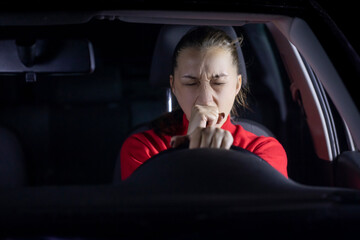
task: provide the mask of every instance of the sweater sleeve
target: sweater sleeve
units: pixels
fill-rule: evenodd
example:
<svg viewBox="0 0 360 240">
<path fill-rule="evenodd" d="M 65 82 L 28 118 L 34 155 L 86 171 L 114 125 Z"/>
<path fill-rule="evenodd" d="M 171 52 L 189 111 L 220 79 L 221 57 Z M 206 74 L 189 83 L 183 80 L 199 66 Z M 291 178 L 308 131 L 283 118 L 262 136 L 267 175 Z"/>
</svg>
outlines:
<svg viewBox="0 0 360 240">
<path fill-rule="evenodd" d="M 156 134 L 153 130 L 143 132 L 134 134 L 125 140 L 120 151 L 120 157 L 121 179 L 123 180 L 127 178 L 140 166 L 149 159 L 154 156 L 170 147 L 169 143 L 171 137 L 167 136 L 160 136 Z"/>
<path fill-rule="evenodd" d="M 252 151 L 252 152 L 260 157 L 270 164 L 273 167 L 281 173 L 286 177 L 288 177 L 287 170 L 287 156 L 285 151 L 281 144 L 274 138 L 270 137 L 259 137 L 257 142 L 256 145 Z"/>
</svg>

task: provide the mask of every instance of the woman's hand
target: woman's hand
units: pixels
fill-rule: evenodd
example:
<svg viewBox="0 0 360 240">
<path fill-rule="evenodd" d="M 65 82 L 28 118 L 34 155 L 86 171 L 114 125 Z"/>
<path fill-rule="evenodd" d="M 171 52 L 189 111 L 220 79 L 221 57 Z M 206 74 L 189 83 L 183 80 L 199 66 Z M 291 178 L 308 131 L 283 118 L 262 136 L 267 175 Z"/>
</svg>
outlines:
<svg viewBox="0 0 360 240">
<path fill-rule="evenodd" d="M 185 143 L 185 142 L 189 142 L 189 149 L 198 148 L 217 148 L 230 149 L 233 142 L 233 138 L 230 132 L 226 130 L 222 129 L 217 125 L 223 121 L 226 114 L 218 112 L 218 108 L 214 106 L 207 106 L 195 105 L 192 110 L 188 128 L 187 135 L 183 136 L 176 136 L 172 137 L 171 142 L 171 147 L 177 147 Z"/>
<path fill-rule="evenodd" d="M 218 108 L 215 106 L 208 106 L 196 105 L 192 108 L 191 115 L 191 116 L 189 120 L 189 124 L 187 134 L 191 134 L 197 127 L 199 127 L 203 128 L 216 126 L 217 124 L 221 123 L 225 116 L 225 114 L 223 113 L 219 113 Z"/>
<path fill-rule="evenodd" d="M 205 128 L 201 127 L 197 127 L 192 133 L 184 136 L 176 136 L 172 137 L 171 142 L 171 147 L 175 148 L 187 142 L 189 143 L 189 149 L 198 148 L 215 148 L 230 149 L 233 142 L 233 138 L 230 132 L 226 130 L 220 128 L 214 127 L 209 127 Z"/>
</svg>

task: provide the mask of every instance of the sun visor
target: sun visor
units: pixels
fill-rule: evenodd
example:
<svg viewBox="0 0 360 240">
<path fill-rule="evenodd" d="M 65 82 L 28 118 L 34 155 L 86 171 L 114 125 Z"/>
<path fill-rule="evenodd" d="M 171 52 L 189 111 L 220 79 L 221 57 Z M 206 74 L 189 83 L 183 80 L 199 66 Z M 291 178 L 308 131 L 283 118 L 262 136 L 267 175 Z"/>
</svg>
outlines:
<svg viewBox="0 0 360 240">
<path fill-rule="evenodd" d="M 64 75 L 81 75 L 91 73 L 95 70 L 95 62 L 92 44 L 89 40 L 85 39 L 2 39 L 0 42 L 0 74 L 12 74 L 26 73 L 29 77 L 34 76 L 37 74 Z"/>
</svg>

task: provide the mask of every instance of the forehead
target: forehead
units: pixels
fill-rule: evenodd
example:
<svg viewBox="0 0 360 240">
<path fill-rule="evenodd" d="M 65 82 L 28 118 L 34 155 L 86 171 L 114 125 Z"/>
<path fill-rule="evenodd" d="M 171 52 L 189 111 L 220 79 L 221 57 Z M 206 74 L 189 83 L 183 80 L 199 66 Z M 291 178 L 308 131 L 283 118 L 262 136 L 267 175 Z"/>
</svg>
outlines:
<svg viewBox="0 0 360 240">
<path fill-rule="evenodd" d="M 210 67 L 212 68 L 216 66 L 220 67 L 236 67 L 233 63 L 232 58 L 230 51 L 225 48 L 221 47 L 199 48 L 190 47 L 188 48 L 182 49 L 178 56 L 178 65 L 181 69 L 181 67 Z"/>
</svg>

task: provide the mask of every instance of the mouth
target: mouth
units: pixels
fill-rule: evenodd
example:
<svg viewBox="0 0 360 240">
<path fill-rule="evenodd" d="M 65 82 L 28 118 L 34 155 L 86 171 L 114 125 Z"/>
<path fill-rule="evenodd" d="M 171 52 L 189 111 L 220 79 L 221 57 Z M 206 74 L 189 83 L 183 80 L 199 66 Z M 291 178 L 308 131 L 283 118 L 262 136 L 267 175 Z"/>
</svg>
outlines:
<svg viewBox="0 0 360 240">
<path fill-rule="evenodd" d="M 220 124 L 225 117 L 225 113 L 221 112 L 220 114 L 219 112 L 218 121 L 217 119 L 217 124 Z"/>
</svg>

